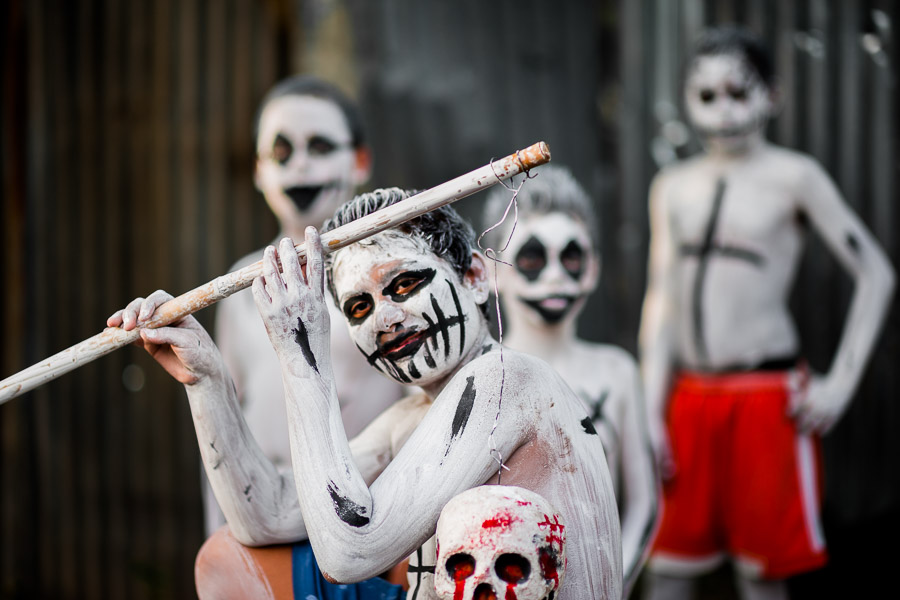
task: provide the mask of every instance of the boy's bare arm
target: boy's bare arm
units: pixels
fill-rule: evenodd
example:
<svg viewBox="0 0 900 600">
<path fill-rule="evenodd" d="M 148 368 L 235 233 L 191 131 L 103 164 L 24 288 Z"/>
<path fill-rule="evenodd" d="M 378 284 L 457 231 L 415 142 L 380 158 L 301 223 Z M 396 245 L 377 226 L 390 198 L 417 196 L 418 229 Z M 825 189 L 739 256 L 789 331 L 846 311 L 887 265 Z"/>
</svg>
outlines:
<svg viewBox="0 0 900 600">
<path fill-rule="evenodd" d="M 674 467 L 664 422 L 674 353 L 674 320 L 677 316 L 672 305 L 675 300 L 674 275 L 676 255 L 669 220 L 667 198 L 670 175 L 664 172 L 657 175 L 651 185 L 649 207 L 651 236 L 650 241 L 647 289 L 642 308 L 639 336 L 639 353 L 644 394 L 648 410 L 648 431 L 662 476 L 666 477 L 672 474 Z"/>
<path fill-rule="evenodd" d="M 854 281 L 854 292 L 837 351 L 827 374 L 823 378 L 814 377 L 806 394 L 795 398 L 793 411 L 801 429 L 825 433 L 839 420 L 853 396 L 878 337 L 895 288 L 895 272 L 877 241 L 853 211 L 847 206 L 831 179 L 815 161 L 808 159 L 803 163 L 803 176 L 799 185 L 801 207 L 816 231 Z"/>
</svg>

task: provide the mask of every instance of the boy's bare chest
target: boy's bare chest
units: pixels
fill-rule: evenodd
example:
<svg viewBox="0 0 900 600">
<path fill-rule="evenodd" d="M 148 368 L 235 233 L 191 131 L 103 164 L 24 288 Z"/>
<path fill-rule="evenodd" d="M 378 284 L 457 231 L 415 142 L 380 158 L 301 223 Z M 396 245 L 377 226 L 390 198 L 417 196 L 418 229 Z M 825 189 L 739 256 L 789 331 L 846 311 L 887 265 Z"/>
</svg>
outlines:
<svg viewBox="0 0 900 600">
<path fill-rule="evenodd" d="M 786 239 L 798 236 L 798 207 L 791 191 L 777 179 L 766 178 L 764 173 L 749 172 L 725 177 L 688 175 L 673 183 L 668 200 L 668 217 L 672 233 L 680 254 L 687 255 L 717 250 L 752 260 L 754 255 L 765 255 L 770 248 L 780 246 Z"/>
</svg>

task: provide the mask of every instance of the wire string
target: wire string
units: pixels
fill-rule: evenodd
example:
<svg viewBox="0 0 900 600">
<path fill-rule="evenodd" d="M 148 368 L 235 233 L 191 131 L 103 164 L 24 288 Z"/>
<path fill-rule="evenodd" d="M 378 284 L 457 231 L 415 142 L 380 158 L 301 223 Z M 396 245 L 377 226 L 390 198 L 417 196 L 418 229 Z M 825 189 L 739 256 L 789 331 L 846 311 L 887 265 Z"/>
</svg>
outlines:
<svg viewBox="0 0 900 600">
<path fill-rule="evenodd" d="M 502 455 L 497 447 L 494 435 L 499 423 L 505 384 L 505 367 L 503 351 L 503 324 L 499 298 L 499 290 L 497 272 L 498 263 L 509 266 L 513 266 L 499 258 L 497 251 L 491 247 L 485 248 L 482 244 L 482 239 L 490 232 L 502 226 L 505 222 L 511 210 L 513 210 L 513 223 L 505 242 L 499 252 L 504 252 L 509 246 L 518 222 L 517 195 L 527 180 L 534 177 L 519 159 L 525 176 L 516 186 L 509 185 L 499 177 L 494 169 L 492 159 L 490 163 L 493 172 L 499 183 L 513 193 L 500 220 L 482 232 L 477 239 L 477 246 L 492 263 L 492 274 L 498 330 L 498 337 L 501 371 L 501 380 L 497 411 L 489 437 L 490 453 L 498 465 L 497 484 L 501 484 L 502 472 L 509 469 L 503 462 Z"/>
</svg>

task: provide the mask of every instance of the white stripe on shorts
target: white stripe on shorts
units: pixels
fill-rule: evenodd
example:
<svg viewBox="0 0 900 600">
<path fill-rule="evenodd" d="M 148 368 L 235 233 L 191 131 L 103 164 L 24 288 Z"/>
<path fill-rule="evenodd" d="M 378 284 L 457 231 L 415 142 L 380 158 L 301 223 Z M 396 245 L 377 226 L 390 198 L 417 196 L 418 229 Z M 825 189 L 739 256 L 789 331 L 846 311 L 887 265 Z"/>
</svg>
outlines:
<svg viewBox="0 0 900 600">
<path fill-rule="evenodd" d="M 817 552 L 824 550 L 825 543 L 821 525 L 819 509 L 817 477 L 817 468 L 812 438 L 807 434 L 797 433 L 795 439 L 795 448 L 804 519 L 809 540 L 812 549 Z"/>
</svg>

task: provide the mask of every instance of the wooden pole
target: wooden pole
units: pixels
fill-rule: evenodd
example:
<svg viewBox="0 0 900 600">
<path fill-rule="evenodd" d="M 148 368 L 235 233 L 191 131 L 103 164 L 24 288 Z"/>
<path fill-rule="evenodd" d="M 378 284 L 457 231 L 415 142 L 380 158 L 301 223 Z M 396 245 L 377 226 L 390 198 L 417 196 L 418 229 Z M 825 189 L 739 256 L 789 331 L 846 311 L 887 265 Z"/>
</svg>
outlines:
<svg viewBox="0 0 900 600">
<path fill-rule="evenodd" d="M 70 371 L 135 341 L 140 337 L 140 329 L 166 326 L 250 286 L 255 278 L 262 274 L 262 260 L 244 268 L 216 278 L 159 306 L 153 319 L 138 328 L 128 331 L 115 327 L 106 329 L 100 333 L 0 381 L 0 404 L 27 392 Z M 352 222 L 322 235 L 323 250 L 329 253 L 409 220 L 415 217 L 490 187 L 519 173 L 549 162 L 551 153 L 546 143 L 539 142 L 527 148 Z M 305 244 L 297 244 L 296 249 L 301 262 L 305 262 Z"/>
</svg>

